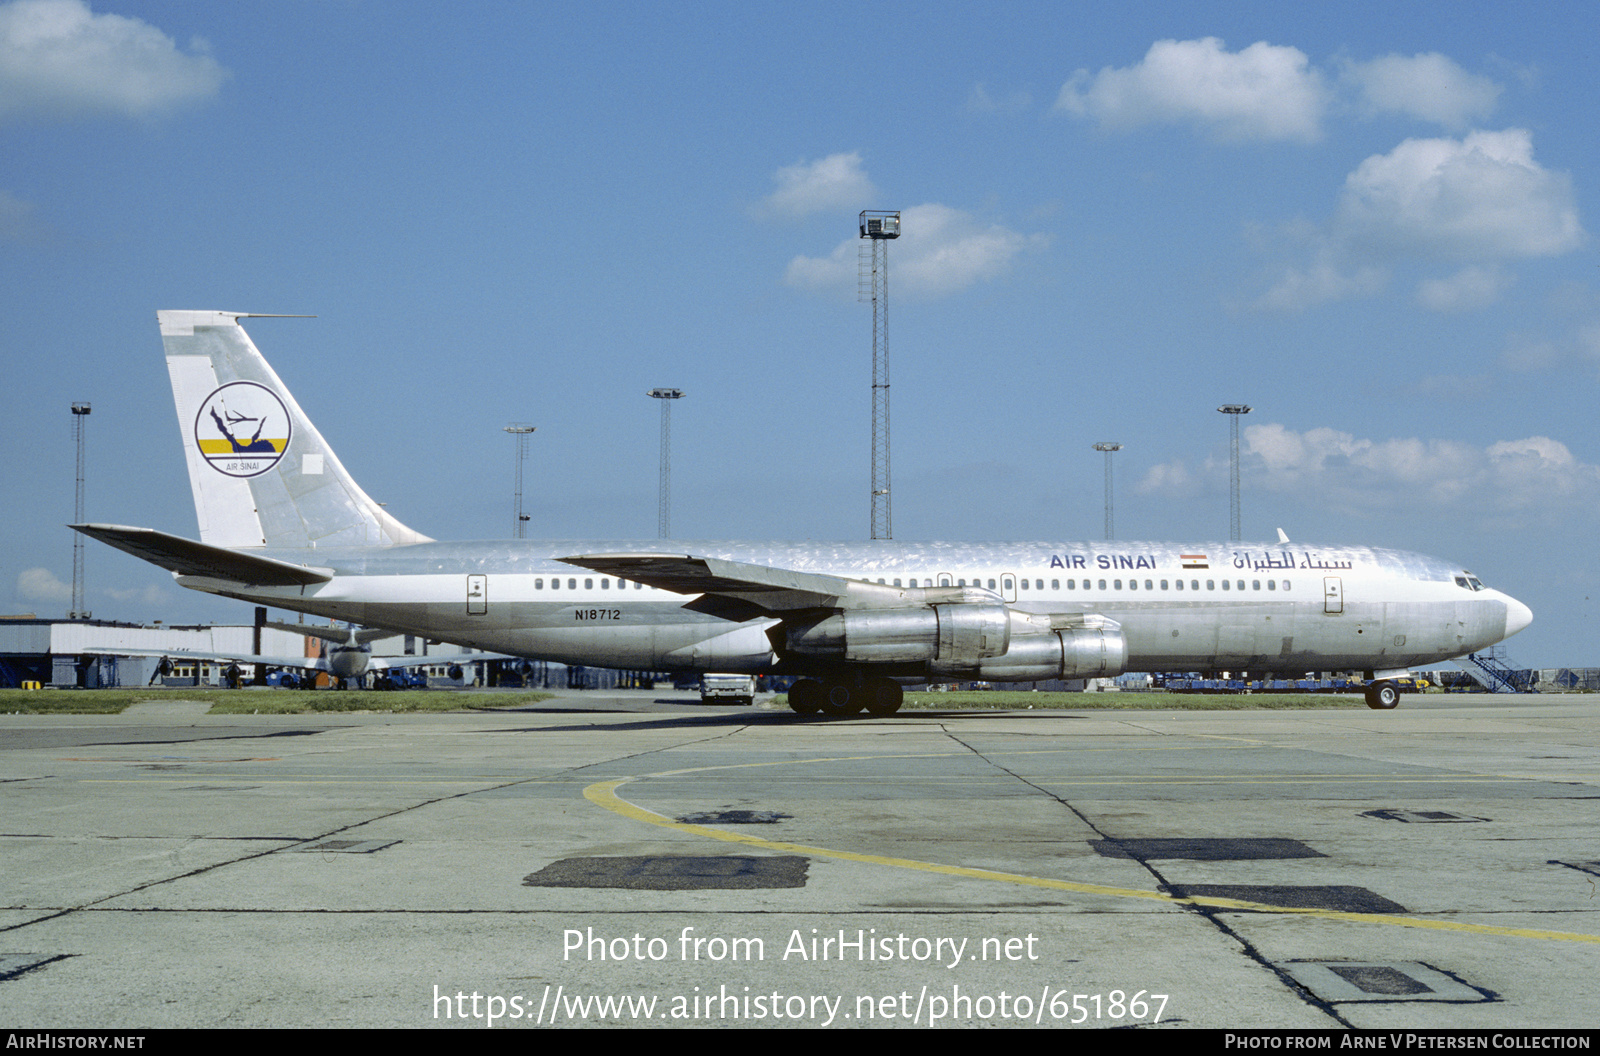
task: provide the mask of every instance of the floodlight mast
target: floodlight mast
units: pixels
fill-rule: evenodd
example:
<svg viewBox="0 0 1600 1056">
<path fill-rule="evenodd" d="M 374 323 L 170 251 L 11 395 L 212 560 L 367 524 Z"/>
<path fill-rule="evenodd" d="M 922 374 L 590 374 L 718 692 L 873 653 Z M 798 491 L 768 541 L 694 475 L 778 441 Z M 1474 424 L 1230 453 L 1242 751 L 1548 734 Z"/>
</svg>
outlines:
<svg viewBox="0 0 1600 1056">
<path fill-rule="evenodd" d="M 888 281 L 887 244 L 900 236 L 900 211 L 864 210 L 859 215 L 859 233 L 863 242 L 859 259 L 858 294 L 864 300 L 870 297 L 873 307 L 871 455 L 871 540 L 892 539 L 892 517 L 890 495 L 890 451 L 889 368 L 887 311 Z"/>
<path fill-rule="evenodd" d="M 506 433 L 514 435 L 516 442 L 516 455 L 514 501 L 514 527 L 513 538 L 520 539 L 525 538 L 525 527 L 529 517 L 524 513 L 523 500 L 523 472 L 529 435 L 536 431 L 536 427 L 523 423 L 513 423 L 503 428 Z"/>
<path fill-rule="evenodd" d="M 660 450 L 660 478 L 658 498 L 658 538 L 670 538 L 670 473 L 671 401 L 683 398 L 687 393 L 675 388 L 657 388 L 647 391 L 648 395 L 661 401 Z"/>
<path fill-rule="evenodd" d="M 1123 445 L 1115 442 L 1101 442 L 1093 444 L 1094 450 L 1104 452 L 1105 456 L 1105 539 L 1114 540 L 1113 497 L 1113 471 L 1112 456 L 1114 452 L 1122 449 Z"/>
<path fill-rule="evenodd" d="M 85 459 L 85 438 L 84 429 L 85 419 L 91 412 L 90 402 L 71 403 L 71 412 L 73 416 L 73 434 L 76 451 L 76 472 L 74 524 L 84 524 Z M 84 608 L 84 564 L 83 535 L 77 532 L 74 541 L 72 607 L 68 619 L 89 619 L 91 614 Z"/>
<path fill-rule="evenodd" d="M 1219 412 L 1229 416 L 1231 437 L 1230 444 L 1230 541 L 1241 541 L 1240 483 L 1239 417 L 1252 411 L 1251 406 L 1240 404 L 1230 404 L 1218 407 Z"/>
</svg>

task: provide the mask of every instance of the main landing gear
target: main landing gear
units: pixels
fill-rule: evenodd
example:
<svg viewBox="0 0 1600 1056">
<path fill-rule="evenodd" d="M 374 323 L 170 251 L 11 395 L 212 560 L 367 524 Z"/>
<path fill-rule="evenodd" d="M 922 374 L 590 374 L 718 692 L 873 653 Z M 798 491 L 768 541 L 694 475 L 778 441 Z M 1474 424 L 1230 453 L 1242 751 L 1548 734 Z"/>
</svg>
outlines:
<svg viewBox="0 0 1600 1056">
<path fill-rule="evenodd" d="M 1370 683 L 1365 690 L 1365 700 L 1369 708 L 1377 710 L 1390 710 L 1396 708 L 1400 699 L 1400 690 L 1394 682 L 1381 680 Z"/>
<path fill-rule="evenodd" d="M 847 716 L 863 710 L 874 716 L 892 715 L 899 710 L 903 700 L 903 691 L 899 684 L 888 678 L 870 677 L 858 681 L 801 679 L 790 688 L 788 698 L 790 708 L 798 714 L 821 714 L 829 716 Z"/>
</svg>

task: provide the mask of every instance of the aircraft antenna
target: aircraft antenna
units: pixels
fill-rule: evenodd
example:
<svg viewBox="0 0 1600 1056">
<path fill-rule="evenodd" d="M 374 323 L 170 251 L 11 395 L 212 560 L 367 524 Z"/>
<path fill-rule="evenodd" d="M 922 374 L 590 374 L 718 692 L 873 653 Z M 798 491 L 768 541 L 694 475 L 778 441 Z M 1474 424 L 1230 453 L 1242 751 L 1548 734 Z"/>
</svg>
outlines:
<svg viewBox="0 0 1600 1056">
<path fill-rule="evenodd" d="M 84 524 L 85 462 L 85 443 L 84 420 L 91 412 L 90 402 L 71 403 L 71 412 L 73 416 L 73 436 L 76 449 L 76 474 L 74 524 Z M 84 553 L 82 533 L 75 533 L 73 564 L 72 608 L 68 619 L 89 619 L 91 614 L 84 607 Z"/>
<path fill-rule="evenodd" d="M 512 423 L 503 429 L 515 437 L 516 447 L 514 498 L 514 526 L 513 539 L 525 539 L 525 528 L 529 517 L 524 513 L 523 500 L 523 472 L 528 443 L 528 436 L 536 431 L 536 427 L 523 423 Z"/>
<path fill-rule="evenodd" d="M 683 398 L 687 393 L 675 388 L 656 388 L 648 391 L 648 395 L 661 401 L 660 448 L 660 479 L 658 501 L 658 538 L 670 538 L 670 475 L 671 401 Z"/>
<path fill-rule="evenodd" d="M 1105 456 L 1105 539 L 1114 540 L 1113 497 L 1113 469 L 1112 456 L 1114 452 L 1122 449 L 1123 445 L 1115 442 L 1101 442 L 1093 444 L 1094 450 L 1104 452 Z"/>
<path fill-rule="evenodd" d="M 864 210 L 859 215 L 860 238 L 864 240 L 859 247 L 858 297 L 862 300 L 870 299 L 873 307 L 872 363 L 871 472 L 871 540 L 892 540 L 892 521 L 890 495 L 890 459 L 889 354 L 887 312 L 888 266 L 887 243 L 900 236 L 901 220 L 899 211 Z"/>
<path fill-rule="evenodd" d="M 1241 541 L 1239 427 L 1239 417 L 1252 411 L 1251 406 L 1239 404 L 1230 404 L 1218 407 L 1219 412 L 1229 416 L 1231 432 L 1230 462 L 1230 541 Z"/>
</svg>

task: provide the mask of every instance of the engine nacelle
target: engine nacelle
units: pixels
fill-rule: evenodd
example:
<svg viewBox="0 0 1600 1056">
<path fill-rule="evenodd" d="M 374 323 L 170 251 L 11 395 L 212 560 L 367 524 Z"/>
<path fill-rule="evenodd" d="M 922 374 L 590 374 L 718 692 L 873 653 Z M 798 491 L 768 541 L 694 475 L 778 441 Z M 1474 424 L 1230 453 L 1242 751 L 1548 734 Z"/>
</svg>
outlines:
<svg viewBox="0 0 1600 1056">
<path fill-rule="evenodd" d="M 1084 625 L 1055 629 L 1050 628 L 1048 618 L 1011 612 L 1010 646 L 1003 656 L 983 659 L 976 663 L 948 662 L 941 659 L 929 663 L 929 674 L 940 677 L 1000 681 L 1040 681 L 1061 678 L 1086 678 L 1107 677 L 1122 673 L 1127 660 L 1127 644 L 1120 627 L 1106 620 L 1107 626 Z"/>
<path fill-rule="evenodd" d="M 788 650 L 795 654 L 818 659 L 873 663 L 940 662 L 966 665 L 1005 655 L 1011 643 L 1010 610 L 1001 602 L 964 602 L 903 609 L 844 610 L 805 622 L 791 623 L 785 628 Z"/>
</svg>

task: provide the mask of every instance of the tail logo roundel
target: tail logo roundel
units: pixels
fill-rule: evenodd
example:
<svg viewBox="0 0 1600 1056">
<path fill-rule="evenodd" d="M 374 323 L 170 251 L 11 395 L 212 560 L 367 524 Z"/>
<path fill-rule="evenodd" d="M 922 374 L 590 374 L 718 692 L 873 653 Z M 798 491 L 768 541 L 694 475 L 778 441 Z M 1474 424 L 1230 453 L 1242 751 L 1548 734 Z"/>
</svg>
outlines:
<svg viewBox="0 0 1600 1056">
<path fill-rule="evenodd" d="M 238 478 L 254 477 L 270 470 L 285 456 L 292 433 L 292 423 L 284 402 L 271 390 L 256 382 L 231 382 L 217 389 L 203 401 L 194 425 L 194 433 L 201 456 L 218 472 Z"/>
</svg>

